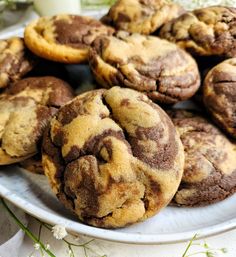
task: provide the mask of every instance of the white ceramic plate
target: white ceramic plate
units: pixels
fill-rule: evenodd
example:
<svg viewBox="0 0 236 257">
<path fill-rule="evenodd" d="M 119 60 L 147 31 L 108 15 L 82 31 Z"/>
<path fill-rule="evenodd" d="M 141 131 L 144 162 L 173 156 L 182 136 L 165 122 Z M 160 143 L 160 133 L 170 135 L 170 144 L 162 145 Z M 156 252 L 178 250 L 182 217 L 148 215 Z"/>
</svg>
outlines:
<svg viewBox="0 0 236 257">
<path fill-rule="evenodd" d="M 52 224 L 63 224 L 68 231 L 90 236 L 95 238 L 99 238 L 108 240 L 129 243 L 149 244 L 160 243 L 171 243 L 181 241 L 189 240 L 196 234 L 203 237 L 219 233 L 236 227 L 236 213 L 235 209 L 236 203 L 236 195 L 233 196 L 219 203 L 206 207 L 192 209 L 188 208 L 168 207 L 154 217 L 144 222 L 122 229 L 110 230 L 95 228 L 82 224 L 61 205 L 53 194 L 44 176 L 32 174 L 17 167 L 12 166 L 7 168 L 0 168 L 0 195 L 7 199 L 31 215 Z"/>
</svg>

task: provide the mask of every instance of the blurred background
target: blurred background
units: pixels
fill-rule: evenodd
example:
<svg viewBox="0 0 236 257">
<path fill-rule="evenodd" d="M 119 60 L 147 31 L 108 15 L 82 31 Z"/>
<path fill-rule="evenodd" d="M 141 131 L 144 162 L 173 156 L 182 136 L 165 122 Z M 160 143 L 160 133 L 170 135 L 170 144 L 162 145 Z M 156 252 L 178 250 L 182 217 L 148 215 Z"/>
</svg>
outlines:
<svg viewBox="0 0 236 257">
<path fill-rule="evenodd" d="M 14 34 L 20 35 L 26 23 L 40 15 L 41 16 L 53 15 L 56 14 L 61 13 L 80 14 L 89 16 L 98 17 L 102 16 L 107 10 L 116 0 L 0 0 L 0 38 L 11 36 Z M 236 6 L 236 0 L 173 0 L 173 1 L 181 4 L 188 10 L 194 9 L 198 7 L 203 7 L 211 5 L 221 5 Z"/>
<path fill-rule="evenodd" d="M 79 14 L 83 12 L 93 12 L 106 9 L 115 1 L 113 0 L 58 0 L 14 0 L 0 0 L 0 30 L 6 28 L 22 21 L 24 17 L 28 18 L 30 12 L 34 12 L 42 16 L 49 15 L 53 15 L 59 13 L 66 13 Z"/>
</svg>

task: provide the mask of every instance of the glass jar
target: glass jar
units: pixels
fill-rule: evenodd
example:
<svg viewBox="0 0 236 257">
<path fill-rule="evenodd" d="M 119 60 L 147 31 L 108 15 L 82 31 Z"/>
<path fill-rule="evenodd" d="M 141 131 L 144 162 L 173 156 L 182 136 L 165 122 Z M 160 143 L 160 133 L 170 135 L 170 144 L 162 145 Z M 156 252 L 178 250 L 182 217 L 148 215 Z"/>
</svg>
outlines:
<svg viewBox="0 0 236 257">
<path fill-rule="evenodd" d="M 36 10 L 40 15 L 45 16 L 49 16 L 62 13 L 75 14 L 79 14 L 80 12 L 80 1 L 78 0 L 45 0 L 47 1 L 41 0 L 34 0 L 34 5 Z"/>
</svg>

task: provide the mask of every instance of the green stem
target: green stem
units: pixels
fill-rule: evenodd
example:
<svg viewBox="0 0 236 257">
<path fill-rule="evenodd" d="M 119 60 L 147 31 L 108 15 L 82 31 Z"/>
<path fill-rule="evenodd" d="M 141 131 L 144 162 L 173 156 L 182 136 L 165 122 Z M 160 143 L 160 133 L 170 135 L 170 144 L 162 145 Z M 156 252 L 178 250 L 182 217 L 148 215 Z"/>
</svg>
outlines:
<svg viewBox="0 0 236 257">
<path fill-rule="evenodd" d="M 104 6 L 108 6 L 112 5 L 115 1 L 116 0 L 105 0 L 101 1 L 97 2 L 99 1 L 94 2 L 96 1 L 92 2 L 90 1 L 82 1 L 82 6 L 86 8 L 87 7 L 97 7 Z"/>
<path fill-rule="evenodd" d="M 36 243 L 38 243 L 43 250 L 51 257 L 56 257 L 51 251 L 47 250 L 43 244 L 44 243 L 41 243 L 33 233 L 26 227 L 25 226 L 15 215 L 10 209 L 2 198 L 0 198 L 3 206 L 10 215 L 21 229 L 26 235 Z"/>
<path fill-rule="evenodd" d="M 211 253 L 216 254 L 218 251 L 218 253 L 221 252 L 221 249 L 217 249 L 209 248 L 205 251 L 201 251 L 187 255 L 186 256 L 186 257 L 190 257 L 198 254 L 204 254 Z"/>
<path fill-rule="evenodd" d="M 42 240 L 41 239 L 42 225 L 41 223 L 39 227 L 38 237 L 38 241 Z M 42 257 L 43 255 L 43 250 L 40 246 L 40 251 Z"/>
<path fill-rule="evenodd" d="M 194 235 L 194 236 L 190 241 L 188 244 L 186 249 L 182 256 L 183 257 L 187 257 L 187 254 L 189 249 L 193 243 L 193 242 L 197 237 L 197 235 Z"/>
<path fill-rule="evenodd" d="M 70 244 L 69 246 L 68 244 L 68 248 L 70 251 L 71 252 L 70 257 L 75 257 L 73 250 Z"/>
<path fill-rule="evenodd" d="M 39 223 L 47 229 L 51 231 L 53 226 L 50 225 L 46 223 L 41 221 L 38 219 L 36 219 Z"/>
<path fill-rule="evenodd" d="M 87 250 L 92 252 L 96 254 L 97 256 L 106 257 L 106 255 L 100 256 L 102 255 L 97 254 L 94 250 L 88 247 L 88 245 L 94 241 L 96 239 L 92 239 L 82 244 L 75 244 L 70 242 L 63 238 L 62 241 L 64 241 L 67 245 L 69 250 L 71 250 L 72 256 L 73 257 L 75 257 L 72 246 L 76 247 L 80 247 L 83 248 L 85 255 L 85 257 L 87 257 L 88 256 L 87 251 Z M 40 224 L 48 230 L 50 231 L 52 230 L 52 226 L 51 225 L 41 221 L 42 220 L 36 219 L 39 223 Z"/>
<path fill-rule="evenodd" d="M 41 237 L 42 228 L 42 224 L 40 224 L 38 235 L 38 241 L 40 241 Z"/>
<path fill-rule="evenodd" d="M 185 256 L 187 257 L 194 256 L 200 254 L 206 254 L 208 252 L 204 251 L 200 251 L 195 253 L 187 255 Z"/>
<path fill-rule="evenodd" d="M 92 239 L 87 242 L 83 244 L 75 244 L 71 243 L 68 241 L 64 239 L 62 239 L 64 242 L 72 246 L 77 247 L 85 247 L 89 244 L 95 240 L 93 239 Z"/>
<path fill-rule="evenodd" d="M 77 244 L 71 243 L 65 239 L 64 238 L 62 239 L 66 244 L 76 247 L 84 247 L 94 241 L 96 239 L 92 239 L 88 241 L 83 244 Z M 36 219 L 40 224 L 50 231 L 51 231 L 52 227 L 50 225 L 43 222 L 37 219 Z"/>
<path fill-rule="evenodd" d="M 84 250 L 85 257 L 88 257 L 87 252 L 85 247 L 83 248 Z"/>
</svg>

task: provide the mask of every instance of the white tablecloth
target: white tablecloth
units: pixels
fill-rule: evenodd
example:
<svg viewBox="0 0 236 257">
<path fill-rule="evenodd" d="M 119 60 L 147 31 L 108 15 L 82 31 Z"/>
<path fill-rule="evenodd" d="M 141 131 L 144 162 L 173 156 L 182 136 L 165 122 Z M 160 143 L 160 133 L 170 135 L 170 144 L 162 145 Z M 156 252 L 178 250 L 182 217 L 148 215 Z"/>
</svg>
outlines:
<svg viewBox="0 0 236 257">
<path fill-rule="evenodd" d="M 163 245 L 130 245 L 105 241 L 97 239 L 89 246 L 101 255 L 105 254 L 109 257 L 182 257 L 187 244 L 187 242 L 183 243 Z M 222 253 L 216 256 L 223 257 L 236 257 L 236 230 L 232 230 L 234 231 L 227 232 L 223 234 L 196 241 L 202 243 L 206 240 L 207 244 L 215 249 L 222 248 L 227 248 L 228 252 L 224 254 Z M 66 245 L 60 240 L 57 240 L 53 237 L 52 233 L 44 229 L 42 233 L 42 239 L 45 243 L 49 243 L 51 251 L 58 257 L 65 257 L 69 256 L 67 251 L 68 249 Z M 33 242 L 26 236 L 23 245 L 22 245 L 19 257 L 27 257 L 34 251 Z M 37 222 L 32 218 L 30 217 L 29 228 L 37 235 L 39 226 Z M 202 247 L 197 246 L 193 246 L 190 251 L 189 254 L 198 252 L 204 250 Z M 85 256 L 82 250 L 79 249 L 75 251 L 77 257 L 83 257 Z M 35 251 L 33 255 L 36 257 L 40 257 L 41 256 L 39 252 Z M 206 254 L 197 254 L 196 257 L 206 257 Z M 70 236 L 68 240 L 72 241 L 73 240 Z M 95 256 L 94 254 L 90 254 L 89 257 Z M 85 238 L 88 240 L 90 238 Z M 78 240 L 76 243 L 78 244 Z"/>
</svg>

